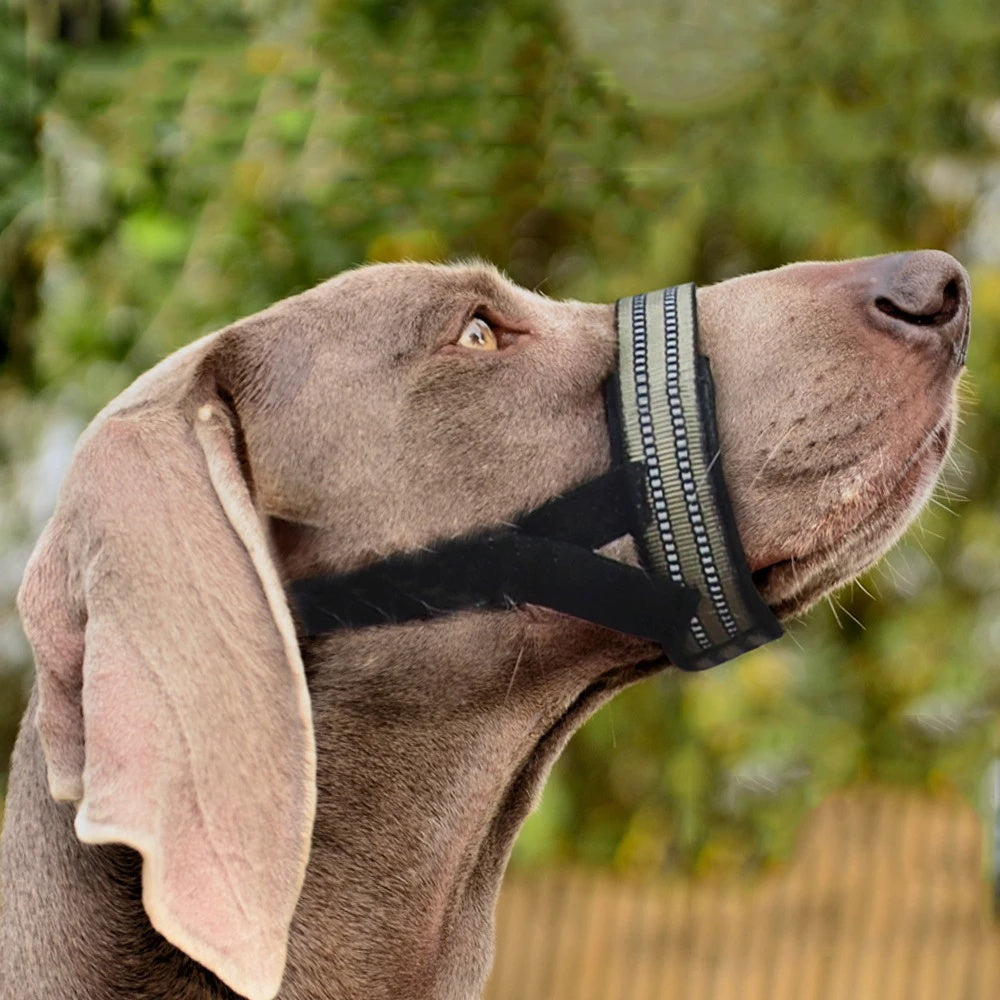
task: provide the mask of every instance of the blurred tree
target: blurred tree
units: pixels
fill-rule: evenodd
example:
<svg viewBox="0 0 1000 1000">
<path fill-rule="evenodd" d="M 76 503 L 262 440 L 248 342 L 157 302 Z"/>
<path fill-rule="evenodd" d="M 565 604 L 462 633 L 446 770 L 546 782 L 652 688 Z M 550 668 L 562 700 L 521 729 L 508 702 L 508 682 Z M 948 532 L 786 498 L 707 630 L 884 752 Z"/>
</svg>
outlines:
<svg viewBox="0 0 1000 1000">
<path fill-rule="evenodd" d="M 480 254 L 508 270 L 513 278 L 531 287 L 552 280 L 563 284 L 593 252 L 596 227 L 612 227 L 621 239 L 639 223 L 629 207 L 622 169 L 637 124 L 622 100 L 609 94 L 569 51 L 559 8 L 532 0 L 504 3 L 442 0 L 429 4 L 385 2 L 323 4 L 325 48 L 347 82 L 345 95 L 356 115 L 343 140 L 352 167 L 347 182 L 353 190 L 371 186 L 375 199 L 356 208 L 359 236 L 373 258 L 407 256 L 405 234 L 414 233 L 435 254 Z"/>
<path fill-rule="evenodd" d="M 36 221 L 36 206 L 41 194 L 41 179 L 37 155 L 37 121 L 41 108 L 51 92 L 55 78 L 55 61 L 47 49 L 38 46 L 30 55 L 25 25 L 9 6 L 0 6 L 0 92 L 7 96 L 0 104 L 0 379 L 8 370 L 18 382 L 33 384 L 32 354 L 29 329 L 37 310 L 36 292 L 39 273 L 28 249 Z"/>
<path fill-rule="evenodd" d="M 623 2 L 617 15 L 591 0 L 287 0 L 139 0 L 128 7 L 114 3 L 0 8 L 0 94 L 0 184 L 0 330 L 3 342 L 0 453 L 17 473 L 0 491 L 10 561 L 0 576 L 10 591 L 52 489 L 39 470 L 70 434 L 51 433 L 47 449 L 24 428 L 86 417 L 151 363 L 196 336 L 363 260 L 484 255 L 529 286 L 597 301 L 690 278 L 704 282 L 798 258 L 849 256 L 923 245 L 957 247 L 976 201 L 976 164 L 996 163 L 989 111 L 1000 95 L 1000 25 L 984 0 L 875 0 L 863 8 L 802 0 Z M 989 749 L 988 714 L 996 701 L 1000 638 L 1000 498 L 995 471 L 1000 455 L 1000 273 L 994 261 L 976 269 L 976 329 L 970 361 L 979 402 L 946 488 L 966 495 L 961 519 L 935 508 L 882 572 L 838 598 L 838 617 L 816 613 L 794 639 L 703 676 L 642 684 L 601 712 L 571 744 L 518 848 L 520 858 L 571 856 L 630 867 L 743 865 L 784 856 L 803 813 L 831 788 L 865 777 L 974 790 Z M 0 670 L 0 759 L 5 759 L 27 664 L 8 609 L 0 618 L 0 653 L 17 669 Z M 930 185 L 942 162 L 961 183 Z M 26 25 L 43 7 L 60 19 Z"/>
</svg>

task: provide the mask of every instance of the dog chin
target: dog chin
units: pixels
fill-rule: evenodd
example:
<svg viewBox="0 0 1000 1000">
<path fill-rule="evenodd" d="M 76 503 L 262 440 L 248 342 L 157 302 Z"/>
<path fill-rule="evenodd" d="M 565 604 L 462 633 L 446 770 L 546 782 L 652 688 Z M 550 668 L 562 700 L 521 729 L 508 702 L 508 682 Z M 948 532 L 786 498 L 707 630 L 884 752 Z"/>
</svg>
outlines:
<svg viewBox="0 0 1000 1000">
<path fill-rule="evenodd" d="M 859 520 L 850 518 L 848 529 L 835 527 L 843 519 L 844 510 L 833 510 L 818 524 L 813 534 L 817 545 L 753 572 L 753 580 L 763 598 L 779 618 L 786 619 L 801 615 L 824 596 L 858 576 L 873 565 L 897 542 L 931 495 L 952 437 L 953 415 L 949 412 L 927 435 L 915 452 L 904 460 L 886 485 L 878 487 L 871 512 Z M 832 535 L 833 542 L 821 543 Z"/>
</svg>

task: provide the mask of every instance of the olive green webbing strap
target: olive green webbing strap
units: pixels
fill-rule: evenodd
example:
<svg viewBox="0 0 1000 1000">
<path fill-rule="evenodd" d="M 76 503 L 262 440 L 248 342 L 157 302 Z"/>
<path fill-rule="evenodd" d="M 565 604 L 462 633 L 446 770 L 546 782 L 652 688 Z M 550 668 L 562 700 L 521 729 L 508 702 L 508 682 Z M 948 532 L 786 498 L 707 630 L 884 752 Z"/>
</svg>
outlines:
<svg viewBox="0 0 1000 1000">
<path fill-rule="evenodd" d="M 689 284 L 619 300 L 616 307 L 619 353 L 617 377 L 622 456 L 645 466 L 645 505 L 650 515 L 639 543 L 648 570 L 699 591 L 700 598 L 690 623 L 678 666 L 690 670 L 705 669 L 779 637 L 783 630 L 753 586 L 725 491 L 715 425 L 713 391 L 708 360 L 698 354 L 695 286 Z"/>
</svg>

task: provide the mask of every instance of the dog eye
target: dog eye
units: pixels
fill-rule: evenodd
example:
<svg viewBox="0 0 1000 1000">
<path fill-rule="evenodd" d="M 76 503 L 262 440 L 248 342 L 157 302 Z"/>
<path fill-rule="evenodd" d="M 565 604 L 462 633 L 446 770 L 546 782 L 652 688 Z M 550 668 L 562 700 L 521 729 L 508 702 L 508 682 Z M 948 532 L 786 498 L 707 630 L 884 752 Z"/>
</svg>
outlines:
<svg viewBox="0 0 1000 1000">
<path fill-rule="evenodd" d="M 456 344 L 460 346 L 482 351 L 497 351 L 499 347 L 497 336 L 486 321 L 478 317 L 473 317 L 465 327 Z"/>
</svg>

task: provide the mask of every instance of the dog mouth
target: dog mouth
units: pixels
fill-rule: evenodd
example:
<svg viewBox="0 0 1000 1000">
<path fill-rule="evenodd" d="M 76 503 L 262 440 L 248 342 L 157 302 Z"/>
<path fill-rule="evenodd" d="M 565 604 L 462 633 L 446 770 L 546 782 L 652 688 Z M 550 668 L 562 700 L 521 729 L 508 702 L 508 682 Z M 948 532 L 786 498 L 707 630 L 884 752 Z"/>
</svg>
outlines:
<svg viewBox="0 0 1000 1000">
<path fill-rule="evenodd" d="M 755 585 L 776 616 L 785 619 L 799 615 L 827 594 L 853 579 L 874 564 L 899 538 L 916 516 L 931 493 L 952 438 L 953 414 L 949 411 L 925 436 L 921 443 L 886 481 L 872 483 L 868 492 L 871 497 L 867 512 L 839 530 L 835 526 L 844 519 L 845 511 L 835 507 L 816 526 L 812 536 L 817 539 L 827 538 L 834 531 L 833 542 L 822 543 L 756 570 L 752 575 Z"/>
</svg>

